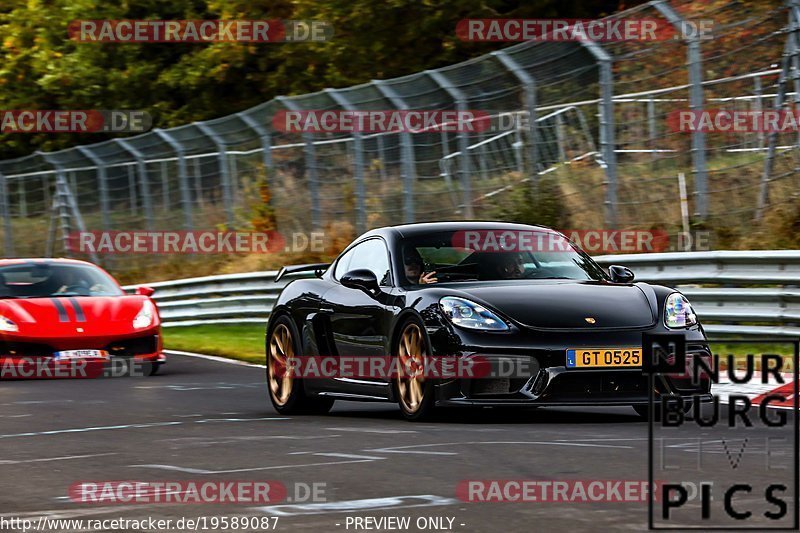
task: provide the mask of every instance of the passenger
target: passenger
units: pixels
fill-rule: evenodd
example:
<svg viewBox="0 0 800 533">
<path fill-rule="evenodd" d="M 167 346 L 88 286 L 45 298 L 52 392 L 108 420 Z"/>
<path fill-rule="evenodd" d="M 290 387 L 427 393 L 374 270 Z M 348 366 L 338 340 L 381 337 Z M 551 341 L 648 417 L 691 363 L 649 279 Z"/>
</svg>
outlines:
<svg viewBox="0 0 800 533">
<path fill-rule="evenodd" d="M 405 250 L 403 255 L 405 274 L 409 282 L 416 284 L 430 284 L 438 282 L 435 271 L 424 273 L 424 262 L 418 251 L 414 248 L 409 248 Z"/>
</svg>

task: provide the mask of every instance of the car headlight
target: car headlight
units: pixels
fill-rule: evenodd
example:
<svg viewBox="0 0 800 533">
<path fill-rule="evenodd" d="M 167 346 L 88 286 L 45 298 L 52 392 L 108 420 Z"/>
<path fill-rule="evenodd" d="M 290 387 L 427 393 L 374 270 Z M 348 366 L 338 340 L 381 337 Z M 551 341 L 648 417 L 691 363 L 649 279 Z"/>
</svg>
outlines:
<svg viewBox="0 0 800 533">
<path fill-rule="evenodd" d="M 507 324 L 493 313 L 481 305 L 462 298 L 452 297 L 445 297 L 440 300 L 440 304 L 446 317 L 454 324 L 464 328 L 480 330 L 501 331 L 505 331 L 510 328 Z"/>
<path fill-rule="evenodd" d="M 138 329 L 149 327 L 153 324 L 155 315 L 155 308 L 152 302 L 147 299 L 143 304 L 141 309 L 133 320 L 133 328 Z"/>
<path fill-rule="evenodd" d="M 666 327 L 671 328 L 685 328 L 693 326 L 698 323 L 697 317 L 691 305 L 686 297 L 679 293 L 672 293 L 666 298 L 664 320 Z"/>
<path fill-rule="evenodd" d="M 5 317 L 0 316 L 0 331 L 5 332 L 18 332 L 19 330 L 18 325 L 13 321 Z"/>
</svg>

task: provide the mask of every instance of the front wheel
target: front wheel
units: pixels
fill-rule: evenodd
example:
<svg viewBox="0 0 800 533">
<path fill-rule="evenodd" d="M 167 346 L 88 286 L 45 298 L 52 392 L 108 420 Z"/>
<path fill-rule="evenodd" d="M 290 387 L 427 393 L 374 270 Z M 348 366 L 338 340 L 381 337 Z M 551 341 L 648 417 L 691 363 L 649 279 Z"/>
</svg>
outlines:
<svg viewBox="0 0 800 533">
<path fill-rule="evenodd" d="M 276 411 L 280 414 L 288 415 L 303 414 L 326 414 L 332 407 L 335 400 L 327 398 L 312 398 L 305 395 L 302 380 L 294 377 L 290 369 L 295 367 L 292 362 L 298 352 L 296 329 L 290 318 L 286 316 L 280 316 L 276 321 L 274 326 L 270 332 L 267 343 L 267 383 L 271 402 Z"/>
<path fill-rule="evenodd" d="M 398 339 L 398 345 L 396 349 L 396 366 L 395 391 L 402 414 L 409 421 L 419 421 L 432 418 L 435 407 L 435 395 L 433 382 L 424 375 L 424 371 L 427 367 L 425 363 L 430 353 L 429 345 L 421 325 L 415 320 L 410 320 L 404 324 Z"/>
</svg>

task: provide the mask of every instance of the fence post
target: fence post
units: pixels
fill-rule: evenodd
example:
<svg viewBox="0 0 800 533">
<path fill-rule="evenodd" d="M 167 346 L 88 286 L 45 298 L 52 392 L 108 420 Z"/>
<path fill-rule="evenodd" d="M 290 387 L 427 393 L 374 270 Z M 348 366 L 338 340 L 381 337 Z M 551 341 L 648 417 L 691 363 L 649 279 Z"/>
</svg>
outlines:
<svg viewBox="0 0 800 533">
<path fill-rule="evenodd" d="M 541 171 L 538 159 L 537 114 L 536 107 L 537 103 L 535 78 L 529 73 L 525 69 L 503 50 L 491 52 L 501 63 L 507 69 L 524 85 L 526 106 L 528 111 L 529 116 L 528 124 L 530 139 L 530 155 L 532 171 L 530 178 L 535 188 L 538 184 L 538 172 Z"/>
<path fill-rule="evenodd" d="M 246 125 L 256 132 L 261 141 L 263 162 L 265 169 L 266 182 L 270 192 L 270 204 L 274 195 L 272 189 L 274 184 L 271 171 L 273 164 L 271 153 L 271 133 L 265 126 L 257 121 L 252 117 L 242 112 L 236 114 Z"/>
<path fill-rule="evenodd" d="M 754 94 L 755 98 L 752 100 L 751 109 L 757 116 L 761 115 L 763 108 L 763 90 L 761 76 L 756 76 L 754 79 Z M 756 146 L 760 151 L 764 148 L 765 140 L 765 136 L 763 132 L 759 131 L 756 135 L 757 139 Z"/>
<path fill-rule="evenodd" d="M 114 140 L 118 145 L 133 156 L 136 160 L 139 173 L 139 180 L 141 193 L 145 214 L 145 223 L 147 231 L 152 231 L 154 219 L 152 205 L 152 199 L 150 196 L 149 185 L 146 168 L 143 155 L 140 151 L 131 145 L 128 141 L 119 138 Z M 129 167 L 129 172 L 131 171 L 132 167 Z"/>
<path fill-rule="evenodd" d="M 706 219 L 708 215 L 708 193 L 705 132 L 698 130 L 692 131 L 692 155 L 695 177 L 695 213 L 701 219 Z M 690 108 L 695 114 L 702 111 L 704 103 L 703 91 L 702 58 L 699 39 L 695 35 L 682 37 L 687 45 L 687 62 L 689 69 L 689 90 Z M 684 34 L 685 21 L 670 5 L 663 0 L 657 0 L 651 4 L 667 19 L 679 35 Z"/>
<path fill-rule="evenodd" d="M 0 172 L 0 215 L 3 219 L 4 233 L 4 251 L 5 257 L 14 257 L 13 234 L 13 229 L 11 224 L 11 220 L 9 206 L 7 181 L 4 174 Z"/>
<path fill-rule="evenodd" d="M 220 174 L 222 181 L 224 207 L 228 226 L 233 228 L 234 222 L 232 177 L 228 165 L 226 145 L 224 139 L 209 126 L 202 122 L 196 122 L 192 124 L 197 127 L 200 131 L 212 140 L 216 147 L 218 154 L 218 162 Z"/>
<path fill-rule="evenodd" d="M 353 134 L 354 158 L 354 172 L 356 191 L 356 225 L 357 233 L 361 234 L 365 232 L 367 228 L 367 218 L 365 200 L 364 167 L 363 146 L 361 133 L 356 130 Z M 357 112 L 356 107 L 347 99 L 343 93 L 332 89 L 324 89 L 331 99 L 347 111 Z"/>
<path fill-rule="evenodd" d="M 87 229 L 85 225 L 76 200 L 74 194 L 71 190 L 62 164 L 56 161 L 51 155 L 41 152 L 37 152 L 43 159 L 55 169 L 56 173 L 56 188 L 58 193 L 62 199 L 62 210 L 61 214 L 62 224 L 62 236 L 65 250 L 69 250 L 69 225 L 64 221 L 65 217 L 63 208 L 65 207 L 77 224 L 79 232 L 86 233 Z M 91 259 L 94 263 L 100 263 L 95 250 L 88 252 Z"/>
<path fill-rule="evenodd" d="M 405 223 L 415 223 L 414 189 L 416 177 L 416 164 L 414 148 L 410 132 L 405 131 L 400 132 L 401 152 L 401 165 L 403 177 L 404 189 L 404 199 L 403 203 L 404 219 Z M 393 105 L 399 110 L 408 110 L 409 108 L 405 102 L 397 93 L 382 80 L 373 80 L 372 83 L 379 92 Z M 383 142 L 382 135 L 378 134 L 379 145 L 379 149 L 383 155 Z M 382 161 L 382 168 L 385 167 L 385 161 Z"/>
<path fill-rule="evenodd" d="M 464 207 L 464 219 L 470 219 L 474 218 L 471 178 L 471 172 L 469 156 L 469 140 L 466 131 L 461 131 L 458 135 L 459 142 L 461 182 L 462 192 L 462 203 Z M 440 72 L 433 70 L 426 70 L 425 73 L 452 98 L 456 105 L 456 109 L 461 113 L 467 113 L 467 104 L 465 96 L 463 92 L 451 84 L 449 80 Z"/>
<path fill-rule="evenodd" d="M 189 230 L 193 230 L 193 220 L 192 205 L 186 166 L 185 153 L 183 146 L 169 134 L 164 130 L 157 128 L 152 131 L 157 135 L 175 151 L 177 159 L 178 173 L 182 210 L 184 214 L 184 229 Z M 144 167 L 144 163 L 140 153 L 127 143 L 126 143 L 136 156 L 140 163 L 142 170 Z"/>
<path fill-rule="evenodd" d="M 140 151 L 135 148 L 127 141 L 120 139 L 113 140 L 128 152 L 135 158 L 139 176 L 139 188 L 142 192 L 142 205 L 144 208 L 144 213 L 145 223 L 148 230 L 152 230 L 154 221 L 153 210 L 153 200 L 150 195 L 150 183 L 147 179 L 147 167 L 145 166 L 144 157 Z M 128 167 L 129 172 L 132 167 Z"/>
<path fill-rule="evenodd" d="M 647 105 L 648 129 L 649 143 L 649 147 L 651 151 L 651 159 L 654 163 L 658 158 L 657 145 L 656 141 L 657 135 L 657 129 L 655 117 L 655 102 L 652 95 L 648 98 Z"/>
<path fill-rule="evenodd" d="M 94 164 L 97 168 L 97 174 L 99 189 L 101 212 L 102 222 L 104 230 L 110 230 L 111 225 L 110 220 L 110 210 L 106 166 L 103 160 L 98 156 L 87 146 L 76 146 L 76 149 Z"/>
<path fill-rule="evenodd" d="M 599 69 L 599 78 L 601 95 L 600 104 L 600 131 L 601 149 L 605 166 L 606 179 L 605 222 L 609 228 L 615 228 L 617 224 L 617 169 L 614 108 L 613 97 L 613 83 L 612 58 L 601 46 L 592 41 L 582 40 L 581 44 L 590 52 L 598 63 Z"/>
<path fill-rule="evenodd" d="M 384 133 L 375 135 L 376 142 L 376 146 L 379 154 L 379 158 L 380 164 L 378 169 L 381 180 L 382 183 L 386 183 L 387 179 L 386 166 L 386 162 L 384 140 Z"/>
<path fill-rule="evenodd" d="M 322 226 L 322 217 L 319 190 L 319 181 L 317 169 L 316 154 L 313 134 L 308 133 L 303 133 L 304 145 L 304 149 L 307 177 L 311 199 L 312 229 L 319 230 Z M 288 97 L 278 95 L 275 99 L 291 111 L 302 111 L 299 105 Z"/>
<path fill-rule="evenodd" d="M 26 218 L 28 215 L 25 180 L 21 179 L 18 182 L 18 194 L 20 206 L 19 214 L 21 218 Z"/>
<path fill-rule="evenodd" d="M 800 20 L 795 2 L 793 0 L 790 5 L 789 18 L 790 30 L 788 34 L 781 61 L 781 70 L 774 102 L 774 110 L 780 111 L 784 104 L 786 90 L 792 58 L 797 52 L 797 38 L 796 33 Z M 767 134 L 767 153 L 762 178 L 760 184 L 758 201 L 755 216 L 755 221 L 760 221 L 763 217 L 764 211 L 769 203 L 769 184 L 773 170 L 778 136 L 776 130 Z"/>
</svg>

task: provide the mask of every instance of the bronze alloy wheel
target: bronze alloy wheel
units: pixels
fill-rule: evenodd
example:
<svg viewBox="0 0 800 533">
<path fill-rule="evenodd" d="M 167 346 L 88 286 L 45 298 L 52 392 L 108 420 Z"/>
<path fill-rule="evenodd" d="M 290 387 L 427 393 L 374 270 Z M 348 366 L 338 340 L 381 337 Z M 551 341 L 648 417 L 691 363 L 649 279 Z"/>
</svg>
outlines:
<svg viewBox="0 0 800 533">
<path fill-rule="evenodd" d="M 421 328 L 415 323 L 410 323 L 405 326 L 400 337 L 397 361 L 397 388 L 399 401 L 403 410 L 407 413 L 413 415 L 419 411 L 425 398 L 425 383 L 424 368 L 427 349 Z"/>
<path fill-rule="evenodd" d="M 291 332 L 288 326 L 282 323 L 277 325 L 272 333 L 269 345 L 268 377 L 270 393 L 274 402 L 280 406 L 286 405 L 292 392 L 293 380 L 291 373 L 287 371 L 289 360 L 295 358 L 294 343 Z"/>
</svg>

